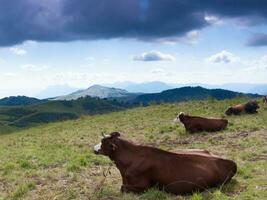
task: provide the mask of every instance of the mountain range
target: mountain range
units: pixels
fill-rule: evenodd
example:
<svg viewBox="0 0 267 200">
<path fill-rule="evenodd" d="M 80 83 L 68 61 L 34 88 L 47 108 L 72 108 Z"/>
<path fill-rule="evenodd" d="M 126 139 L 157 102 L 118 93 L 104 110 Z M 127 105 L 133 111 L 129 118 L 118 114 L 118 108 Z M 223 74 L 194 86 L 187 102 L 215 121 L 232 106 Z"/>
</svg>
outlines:
<svg viewBox="0 0 267 200">
<path fill-rule="evenodd" d="M 212 84 L 192 83 L 182 84 L 166 83 L 158 81 L 139 83 L 130 82 L 126 81 L 127 82 L 118 82 L 111 84 L 107 84 L 104 86 L 120 88 L 129 91 L 127 92 L 148 93 L 157 93 L 161 92 L 165 90 L 183 87 L 190 86 L 200 86 L 209 89 L 223 89 L 237 92 L 246 93 L 256 93 L 262 95 L 267 95 L 267 83 L 265 84 L 239 83 L 216 84 Z"/>
<path fill-rule="evenodd" d="M 173 89 L 182 87 L 191 86 L 200 86 L 209 89 L 222 89 L 229 90 L 237 92 L 246 93 L 256 93 L 262 95 L 267 95 L 267 84 L 238 83 L 216 84 L 189 83 L 185 84 L 165 83 L 166 82 L 157 81 L 138 83 L 127 81 L 122 82 L 117 82 L 110 84 L 103 84 L 103 86 L 124 90 L 122 94 L 126 92 L 129 93 L 159 93 L 165 90 Z M 82 91 L 88 90 L 89 88 L 85 89 L 79 88 L 74 88 L 68 85 L 54 85 L 46 88 L 34 97 L 41 99 L 52 98 L 66 96 L 66 98 L 71 98 L 73 92 L 73 97 L 77 96 L 76 92 L 79 91 L 78 93 Z"/>
<path fill-rule="evenodd" d="M 100 85 L 94 85 L 84 90 L 79 90 L 70 94 L 43 100 L 24 96 L 10 97 L 0 99 L 0 134 L 1 130 L 5 132 L 19 128 L 38 125 L 39 124 L 70 119 L 75 119 L 83 115 L 88 115 L 99 114 L 122 110 L 138 106 L 147 105 L 151 103 L 168 103 L 192 100 L 216 99 L 218 100 L 229 99 L 237 97 L 254 98 L 261 97 L 258 95 L 241 93 L 220 89 L 207 89 L 199 86 L 195 87 L 184 87 L 166 90 L 158 93 L 132 93 L 122 89 L 105 87 Z"/>
<path fill-rule="evenodd" d="M 246 93 L 236 92 L 228 90 L 222 89 L 209 89 L 198 86 L 194 87 L 190 86 L 181 87 L 172 89 L 165 90 L 161 92 L 151 93 L 137 93 L 129 92 L 126 90 L 112 87 L 108 87 L 99 85 L 93 85 L 86 89 L 82 90 L 78 90 L 67 95 L 59 96 L 43 100 L 38 99 L 24 96 L 11 97 L 7 97 L 0 100 L 0 106 L 8 106 L 29 105 L 34 104 L 43 103 L 47 101 L 71 101 L 86 97 L 96 98 L 103 99 L 114 99 L 126 103 L 132 103 L 136 104 L 140 103 L 159 102 L 177 102 L 189 100 L 198 100 L 203 99 L 212 98 L 220 100 L 230 98 L 234 98 L 238 96 L 258 97 L 260 95 L 250 93 Z M 146 84 L 141 85 L 144 89 L 144 85 L 148 92 L 148 88 L 154 85 L 165 87 L 166 85 L 159 82 L 153 82 Z"/>
<path fill-rule="evenodd" d="M 172 89 L 168 89 L 161 92 L 151 93 L 138 93 L 128 92 L 127 90 L 111 87 L 107 87 L 99 85 L 94 85 L 84 90 L 79 90 L 75 92 L 68 95 L 60 96 L 50 100 L 75 100 L 79 98 L 88 96 L 93 97 L 97 97 L 101 99 L 115 99 L 122 102 L 139 103 L 160 102 L 176 102 L 190 100 L 198 100 L 203 99 L 212 98 L 220 100 L 229 98 L 233 98 L 239 96 L 243 96 L 256 97 L 258 96 L 248 93 L 244 94 L 239 92 L 235 92 L 223 89 L 208 89 L 198 86 L 194 87 L 190 86 L 176 88 Z M 168 86 L 163 83 L 157 82 L 152 82 L 154 83 L 143 84 L 142 87 L 147 89 L 151 86 L 155 85 L 158 90 L 162 89 Z"/>
<path fill-rule="evenodd" d="M 249 94 L 240 93 L 222 89 L 208 89 L 198 86 L 196 87 L 184 87 L 167 90 L 164 91 L 160 93 L 143 94 L 136 97 L 133 101 L 135 103 L 144 103 L 146 104 L 151 102 L 160 103 L 165 103 L 178 102 L 192 100 L 202 100 L 206 99 L 211 98 L 219 100 L 230 99 L 237 97 L 246 97 L 255 98 L 260 96 L 256 94 L 252 94 L 248 93 Z"/>
</svg>

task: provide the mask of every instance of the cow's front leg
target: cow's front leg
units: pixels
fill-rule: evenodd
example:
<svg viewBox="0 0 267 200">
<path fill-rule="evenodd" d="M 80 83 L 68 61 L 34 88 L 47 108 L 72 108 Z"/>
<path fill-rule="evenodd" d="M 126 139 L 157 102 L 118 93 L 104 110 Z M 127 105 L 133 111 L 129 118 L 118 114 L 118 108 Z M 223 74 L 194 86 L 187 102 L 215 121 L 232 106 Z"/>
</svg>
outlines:
<svg viewBox="0 0 267 200">
<path fill-rule="evenodd" d="M 123 184 L 121 188 L 121 191 L 124 192 L 133 192 L 138 193 L 142 192 L 152 186 L 149 178 L 146 173 L 148 171 L 149 167 L 145 161 L 146 160 L 141 160 L 137 163 L 134 163 L 134 165 L 130 166 L 125 172 L 122 178 L 123 178 Z"/>
<path fill-rule="evenodd" d="M 143 174 L 138 176 L 134 175 L 130 175 L 128 173 L 125 177 L 126 181 L 126 184 L 123 184 L 121 188 L 121 191 L 124 192 L 130 192 L 139 193 L 143 192 L 152 186 L 150 179 Z"/>
<path fill-rule="evenodd" d="M 130 193 L 128 192 L 140 193 L 144 192 L 146 190 L 150 187 L 151 187 L 150 181 L 147 179 L 143 177 L 144 178 L 138 177 L 136 177 L 135 180 L 129 180 L 131 181 L 127 184 L 122 185 L 121 188 L 121 192 Z"/>
<path fill-rule="evenodd" d="M 125 175 L 122 175 L 122 181 L 121 192 L 128 192 L 126 191 L 127 189 L 123 186 L 127 185 L 127 183 Z"/>
</svg>

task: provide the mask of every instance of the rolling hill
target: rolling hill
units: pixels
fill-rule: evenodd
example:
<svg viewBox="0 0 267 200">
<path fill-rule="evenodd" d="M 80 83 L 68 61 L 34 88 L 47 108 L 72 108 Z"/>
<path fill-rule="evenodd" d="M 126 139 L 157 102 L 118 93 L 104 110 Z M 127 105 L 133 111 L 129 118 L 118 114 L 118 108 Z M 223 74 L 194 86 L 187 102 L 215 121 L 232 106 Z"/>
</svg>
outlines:
<svg viewBox="0 0 267 200">
<path fill-rule="evenodd" d="M 95 98 L 87 96 L 88 97 L 82 97 L 75 100 L 65 101 L 47 101 L 42 103 L 34 104 L 26 106 L 0 106 L 0 133 L 13 132 L 11 131 L 16 130 L 19 128 L 23 128 L 40 124 L 71 119 L 76 119 L 83 115 L 92 115 L 106 113 L 115 111 L 122 110 L 129 107 L 129 105 L 115 100 L 111 100 L 105 99 Z"/>
<path fill-rule="evenodd" d="M 35 98 L 24 96 L 9 96 L 11 97 L 6 97 L 2 99 L 0 99 L 0 106 L 21 106 L 30 105 L 34 104 L 41 103 L 45 102 L 47 100 L 42 100 Z"/>
<path fill-rule="evenodd" d="M 187 87 L 189 86 L 193 87 L 200 86 L 209 89 L 223 89 L 237 92 L 246 93 L 254 93 L 262 95 L 267 95 L 267 84 L 265 83 L 260 84 L 254 83 L 256 84 L 250 83 L 229 83 L 217 85 L 218 84 L 214 84 L 192 83 L 181 84 L 171 83 L 166 83 L 158 81 L 147 82 L 139 83 L 131 82 L 125 81 L 127 82 L 118 82 L 111 84 L 105 84 L 110 87 L 114 87 L 124 89 L 130 92 L 149 93 L 158 93 L 163 91 L 166 90 L 183 87 Z"/>
<path fill-rule="evenodd" d="M 211 98 L 219 100 L 229 99 L 237 97 L 245 97 L 245 96 L 254 98 L 259 97 L 259 95 L 253 94 L 246 94 L 220 89 L 208 89 L 204 88 L 197 86 L 199 87 L 185 87 L 167 90 L 160 93 L 147 94 L 143 94 L 136 97 L 133 101 L 135 103 L 144 103 L 146 104 L 152 102 L 160 103 L 167 102 L 178 102 L 192 100 L 201 100 Z"/>
</svg>

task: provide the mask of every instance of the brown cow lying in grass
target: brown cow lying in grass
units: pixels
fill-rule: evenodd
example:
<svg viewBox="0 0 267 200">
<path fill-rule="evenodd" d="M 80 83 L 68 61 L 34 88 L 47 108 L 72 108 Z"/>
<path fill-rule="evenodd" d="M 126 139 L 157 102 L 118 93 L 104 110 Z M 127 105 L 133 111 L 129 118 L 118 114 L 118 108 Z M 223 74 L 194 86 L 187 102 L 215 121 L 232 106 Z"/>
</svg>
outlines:
<svg viewBox="0 0 267 200">
<path fill-rule="evenodd" d="M 192 133 L 204 131 L 211 132 L 219 131 L 225 129 L 228 123 L 229 122 L 225 119 L 221 119 L 207 118 L 195 116 L 190 116 L 183 113 L 180 113 L 177 117 L 176 119 L 180 121 L 180 122 L 184 124 L 186 131 L 188 131 Z"/>
<path fill-rule="evenodd" d="M 108 156 L 116 165 L 120 172 L 122 177 L 122 181 L 121 192 L 133 192 L 138 193 L 143 192 L 149 188 L 155 186 L 159 187 L 159 189 L 175 194 L 184 194 L 191 193 L 195 191 L 202 191 L 208 189 L 206 188 L 214 187 L 227 182 L 235 175 L 237 168 L 236 163 L 230 160 L 223 159 L 212 155 L 204 151 L 182 151 L 175 153 L 165 151 L 153 147 L 138 145 L 120 138 L 120 133 L 116 132 L 112 132 L 109 136 L 105 136 L 99 144 L 94 147 L 94 153 Z"/>
<path fill-rule="evenodd" d="M 257 101 L 250 101 L 245 104 L 240 104 L 233 106 L 229 107 L 225 112 L 226 115 L 238 115 L 242 113 L 242 112 L 250 114 L 254 114 L 257 113 L 257 109 L 259 109 L 259 106 Z"/>
</svg>

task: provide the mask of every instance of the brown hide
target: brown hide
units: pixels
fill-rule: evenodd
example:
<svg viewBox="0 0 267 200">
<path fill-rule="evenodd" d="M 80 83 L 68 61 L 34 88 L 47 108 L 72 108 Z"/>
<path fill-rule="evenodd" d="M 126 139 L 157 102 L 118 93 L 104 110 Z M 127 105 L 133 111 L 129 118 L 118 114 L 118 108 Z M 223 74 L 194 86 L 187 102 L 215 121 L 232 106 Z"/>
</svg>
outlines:
<svg viewBox="0 0 267 200">
<path fill-rule="evenodd" d="M 259 109 L 259 106 L 257 101 L 250 101 L 244 104 L 240 104 L 233 106 L 229 107 L 225 112 L 226 115 L 238 115 L 242 113 L 242 112 L 252 114 L 257 113 L 257 109 Z"/>
<path fill-rule="evenodd" d="M 112 133 L 109 137 L 105 137 L 101 142 L 101 149 L 94 152 L 109 156 L 110 159 L 114 161 L 122 176 L 122 181 L 121 192 L 133 192 L 137 193 L 142 192 L 151 187 L 156 186 L 165 191 L 175 194 L 184 194 L 191 193 L 195 191 L 202 191 L 208 188 L 223 184 L 230 180 L 236 172 L 237 168 L 235 162 L 217 157 L 209 154 L 210 152 L 198 150 L 189 152 L 187 151 L 181 151 L 174 153 L 161 150 L 153 147 L 138 145 L 122 139 L 117 135 L 112 137 Z"/>
<path fill-rule="evenodd" d="M 197 132 L 205 131 L 209 132 L 213 132 L 218 131 L 225 129 L 228 123 L 228 121 L 224 119 L 218 119 L 208 118 L 193 116 L 186 115 L 182 113 L 178 116 L 178 117 L 182 124 L 183 123 L 184 125 L 186 130 L 192 133 Z"/>
<path fill-rule="evenodd" d="M 225 113 L 226 115 L 230 115 L 234 114 L 232 115 L 238 115 L 242 113 L 240 112 L 243 112 L 245 108 L 245 105 L 243 104 L 237 104 L 239 105 L 232 106 L 227 109 Z"/>
</svg>

